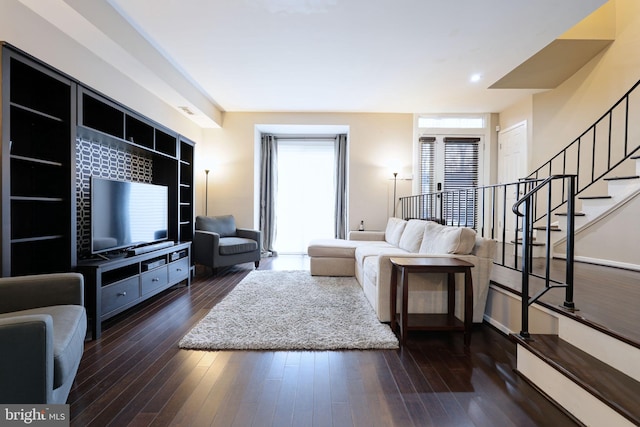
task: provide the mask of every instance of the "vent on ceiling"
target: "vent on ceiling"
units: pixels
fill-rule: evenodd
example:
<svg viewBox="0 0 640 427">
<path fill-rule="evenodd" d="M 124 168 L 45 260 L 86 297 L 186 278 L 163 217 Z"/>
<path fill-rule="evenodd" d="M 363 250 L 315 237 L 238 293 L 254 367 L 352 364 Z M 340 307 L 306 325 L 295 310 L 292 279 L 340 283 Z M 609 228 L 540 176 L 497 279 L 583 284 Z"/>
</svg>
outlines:
<svg viewBox="0 0 640 427">
<path fill-rule="evenodd" d="M 182 110 L 185 114 L 190 115 L 194 115 L 196 114 L 192 111 L 191 111 L 189 107 L 185 106 L 179 106 L 178 109 Z"/>
</svg>

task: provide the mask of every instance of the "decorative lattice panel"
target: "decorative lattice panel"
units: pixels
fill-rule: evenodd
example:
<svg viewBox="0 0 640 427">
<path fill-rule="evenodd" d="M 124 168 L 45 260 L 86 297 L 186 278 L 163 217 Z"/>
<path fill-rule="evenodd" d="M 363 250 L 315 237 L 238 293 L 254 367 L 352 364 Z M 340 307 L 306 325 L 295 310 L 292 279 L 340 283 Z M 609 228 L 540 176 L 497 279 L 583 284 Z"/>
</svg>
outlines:
<svg viewBox="0 0 640 427">
<path fill-rule="evenodd" d="M 114 145 L 101 144 L 78 138 L 76 142 L 76 189 L 77 211 L 77 244 L 79 256 L 87 255 L 90 251 L 90 184 L 92 176 L 111 179 L 151 183 L 152 181 L 153 162 L 151 158 L 125 151 Z"/>
</svg>

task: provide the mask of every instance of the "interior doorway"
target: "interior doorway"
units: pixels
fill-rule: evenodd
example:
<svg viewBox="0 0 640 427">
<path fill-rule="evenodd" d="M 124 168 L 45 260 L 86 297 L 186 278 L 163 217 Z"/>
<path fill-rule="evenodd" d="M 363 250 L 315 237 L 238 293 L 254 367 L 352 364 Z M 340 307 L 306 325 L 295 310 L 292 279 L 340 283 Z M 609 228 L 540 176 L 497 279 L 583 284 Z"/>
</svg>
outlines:
<svg viewBox="0 0 640 427">
<path fill-rule="evenodd" d="M 525 120 L 511 127 L 499 132 L 498 141 L 498 183 L 503 184 L 518 182 L 519 179 L 526 177 L 527 173 L 527 125 Z M 506 236 L 514 236 L 516 225 L 516 219 L 514 215 L 506 215 L 505 224 L 498 223 L 499 235 L 503 236 L 503 226 Z M 524 195 L 524 185 L 519 189 L 515 186 L 509 186 L 506 196 L 505 203 L 507 207 L 513 206 L 520 196 Z M 501 205 L 500 210 L 501 213 L 503 208 Z"/>
</svg>

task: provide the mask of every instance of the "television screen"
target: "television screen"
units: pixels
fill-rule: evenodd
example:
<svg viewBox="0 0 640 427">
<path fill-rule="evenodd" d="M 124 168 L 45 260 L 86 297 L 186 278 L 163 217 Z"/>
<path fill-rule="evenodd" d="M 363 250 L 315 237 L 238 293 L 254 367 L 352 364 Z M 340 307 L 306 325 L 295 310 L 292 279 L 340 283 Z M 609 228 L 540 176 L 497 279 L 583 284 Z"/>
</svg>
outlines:
<svg viewBox="0 0 640 427">
<path fill-rule="evenodd" d="M 168 239 L 168 190 L 167 186 L 143 183 L 121 181 L 92 177 L 91 186 L 91 253 L 99 253 L 137 246 Z"/>
</svg>

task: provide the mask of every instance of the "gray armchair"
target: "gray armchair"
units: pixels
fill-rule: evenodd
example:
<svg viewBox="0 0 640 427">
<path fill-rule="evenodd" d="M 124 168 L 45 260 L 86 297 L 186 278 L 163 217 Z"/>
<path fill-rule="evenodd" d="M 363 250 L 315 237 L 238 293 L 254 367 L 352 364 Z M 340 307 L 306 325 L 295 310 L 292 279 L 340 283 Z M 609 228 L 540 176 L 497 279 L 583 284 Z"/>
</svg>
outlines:
<svg viewBox="0 0 640 427">
<path fill-rule="evenodd" d="M 87 327 L 87 320 L 84 304 L 84 291 L 83 276 L 76 273 L 58 273 L 18 277 L 0 278 L 0 403 L 6 404 L 11 403 L 65 403 L 77 372 L 84 349 L 84 343 Z"/>
<path fill-rule="evenodd" d="M 242 263 L 253 262 L 258 269 L 261 255 L 261 238 L 260 231 L 243 228 L 236 228 L 235 220 L 232 215 L 210 217 L 204 216 L 196 216 L 195 231 L 193 242 L 193 251 L 195 263 L 209 267 L 215 272 L 218 267 L 229 266 Z"/>
</svg>

